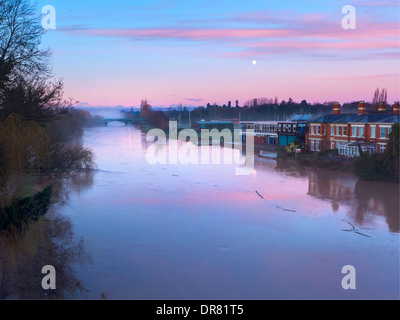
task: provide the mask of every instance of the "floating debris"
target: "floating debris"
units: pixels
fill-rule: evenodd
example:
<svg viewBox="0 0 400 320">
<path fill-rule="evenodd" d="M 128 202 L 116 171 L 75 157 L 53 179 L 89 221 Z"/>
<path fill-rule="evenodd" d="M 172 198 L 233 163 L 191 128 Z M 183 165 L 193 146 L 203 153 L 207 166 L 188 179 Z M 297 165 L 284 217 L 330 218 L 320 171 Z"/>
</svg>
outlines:
<svg viewBox="0 0 400 320">
<path fill-rule="evenodd" d="M 263 199 L 264 200 L 266 199 L 257 191 L 255 191 L 259 197 Z"/>
<path fill-rule="evenodd" d="M 342 229 L 342 231 L 351 232 L 361 235 L 366 237 L 371 238 L 371 237 L 358 231 L 354 226 L 354 225 L 347 221 L 343 220 L 341 220 L 348 223 L 351 227 L 351 229 Z"/>
<path fill-rule="evenodd" d="M 283 211 L 293 212 L 297 212 L 297 211 L 289 209 L 286 209 L 282 208 Z"/>
</svg>

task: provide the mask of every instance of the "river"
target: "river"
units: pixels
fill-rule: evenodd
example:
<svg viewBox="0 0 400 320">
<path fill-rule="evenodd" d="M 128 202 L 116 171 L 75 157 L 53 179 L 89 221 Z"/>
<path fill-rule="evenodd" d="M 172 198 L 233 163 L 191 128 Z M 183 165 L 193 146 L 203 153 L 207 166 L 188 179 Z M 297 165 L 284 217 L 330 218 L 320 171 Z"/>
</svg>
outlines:
<svg viewBox="0 0 400 320">
<path fill-rule="evenodd" d="M 80 264 L 73 260 L 71 268 L 77 286 L 84 288 L 77 296 L 66 294 L 66 298 L 111 299 L 399 299 L 399 186 L 395 184 L 358 181 L 354 175 L 256 157 L 254 171 L 249 175 L 235 175 L 236 165 L 150 164 L 145 155 L 151 144 L 137 128 L 119 123 L 111 123 L 106 127 L 89 128 L 84 133 L 84 144 L 94 152 L 97 169 L 86 183 L 71 184 L 62 205 L 55 205 L 53 211 L 69 220 L 75 238 L 84 241 L 84 249 L 91 261 Z M 348 265 L 354 266 L 356 288 L 345 290 L 342 286 L 342 268 Z"/>
</svg>

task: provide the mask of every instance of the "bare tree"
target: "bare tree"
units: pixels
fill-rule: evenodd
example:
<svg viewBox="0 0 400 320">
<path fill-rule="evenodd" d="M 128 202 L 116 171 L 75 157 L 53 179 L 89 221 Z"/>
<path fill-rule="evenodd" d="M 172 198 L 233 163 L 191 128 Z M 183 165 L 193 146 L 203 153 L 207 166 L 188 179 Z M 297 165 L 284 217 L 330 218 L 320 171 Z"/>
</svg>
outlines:
<svg viewBox="0 0 400 320">
<path fill-rule="evenodd" d="M 0 69 L 2 76 L 0 78 L 9 78 L 18 75 L 30 75 L 34 74 L 44 76 L 48 76 L 50 73 L 48 61 L 50 54 L 50 50 L 43 50 L 39 48 L 44 30 L 41 25 L 40 15 L 35 14 L 35 5 L 28 0 L 0 0 Z"/>
<path fill-rule="evenodd" d="M 385 104 L 386 106 L 387 102 L 387 91 L 386 89 L 382 89 L 382 90 L 379 96 L 379 102 Z"/>
<path fill-rule="evenodd" d="M 14 78 L 13 83 L 3 88 L 0 98 L 0 121 L 3 120 L 11 114 L 18 114 L 26 120 L 41 123 L 52 121 L 56 119 L 59 115 L 67 113 L 73 102 L 68 102 L 63 100 L 63 82 L 59 80 L 53 83 L 46 81 L 45 79 L 32 77 L 23 77 L 19 76 Z"/>
<path fill-rule="evenodd" d="M 383 88 L 381 92 L 379 88 L 377 88 L 374 93 L 372 100 L 371 109 L 371 111 L 375 111 L 378 110 L 378 107 L 380 103 L 383 103 L 385 106 L 387 103 L 387 89 Z"/>
</svg>

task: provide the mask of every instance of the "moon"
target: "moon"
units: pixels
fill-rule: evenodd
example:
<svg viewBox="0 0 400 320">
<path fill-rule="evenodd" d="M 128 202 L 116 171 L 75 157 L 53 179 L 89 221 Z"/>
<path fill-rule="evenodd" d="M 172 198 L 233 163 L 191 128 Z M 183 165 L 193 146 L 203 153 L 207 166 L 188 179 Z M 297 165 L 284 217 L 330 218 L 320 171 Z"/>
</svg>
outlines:
<svg viewBox="0 0 400 320">
<path fill-rule="evenodd" d="M 256 65 L 257 63 L 256 59 L 255 61 L 254 59 L 252 62 L 252 65 Z"/>
</svg>

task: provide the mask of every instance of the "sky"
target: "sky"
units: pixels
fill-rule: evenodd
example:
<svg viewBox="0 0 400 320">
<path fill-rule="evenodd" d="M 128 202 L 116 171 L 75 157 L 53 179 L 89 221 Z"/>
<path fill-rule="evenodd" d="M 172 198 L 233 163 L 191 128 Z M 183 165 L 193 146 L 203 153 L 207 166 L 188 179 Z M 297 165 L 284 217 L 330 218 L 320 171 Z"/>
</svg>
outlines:
<svg viewBox="0 0 400 320">
<path fill-rule="evenodd" d="M 362 100 L 371 101 L 376 87 L 388 89 L 388 103 L 400 100 L 399 23 L 400 9 L 399 0 L 283 0 L 279 1 L 261 0 L 185 0 L 117 0 L 38 0 L 38 13 L 44 5 L 52 5 L 56 10 L 56 29 L 47 31 L 41 44 L 53 51 L 52 63 L 55 76 L 64 80 L 66 98 L 77 100 L 81 106 L 139 106 L 142 99 L 147 99 L 153 106 L 167 107 L 181 103 L 185 106 L 196 106 L 216 103 L 221 105 L 238 100 L 240 105 L 251 99 L 263 97 L 287 100 L 314 102 L 337 101 L 341 103 Z M 356 29 L 343 29 L 342 20 L 348 14 L 341 11 L 345 5 L 352 5 L 356 11 Z"/>
</svg>

